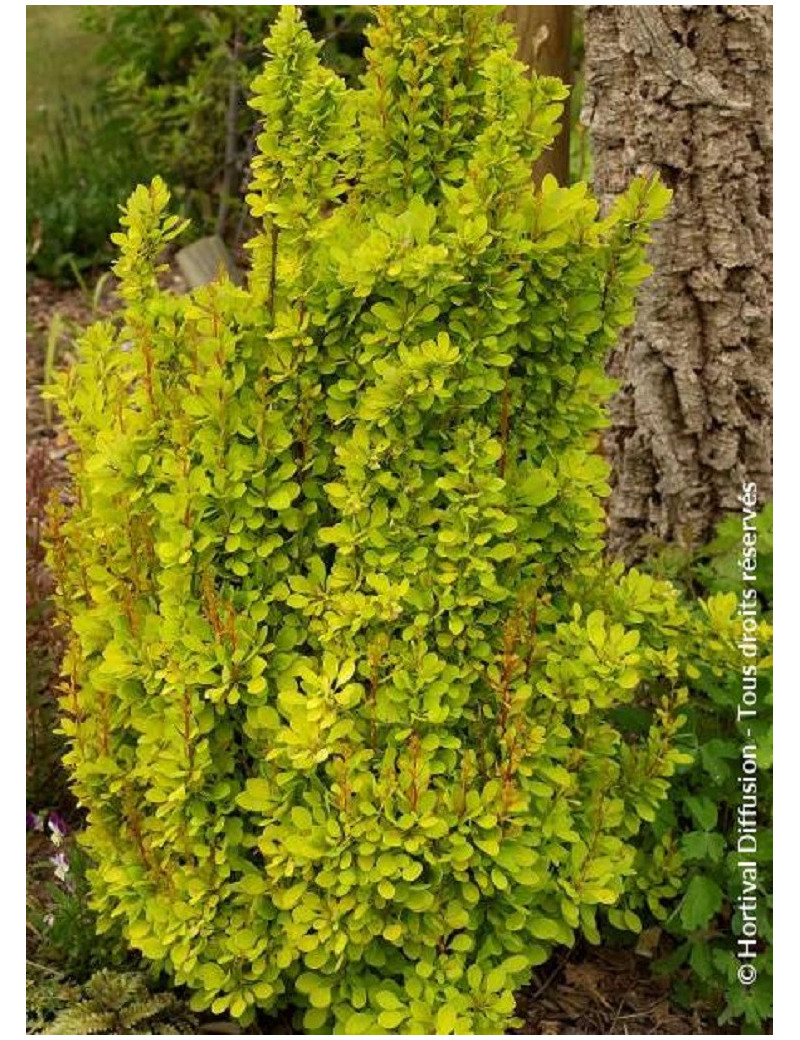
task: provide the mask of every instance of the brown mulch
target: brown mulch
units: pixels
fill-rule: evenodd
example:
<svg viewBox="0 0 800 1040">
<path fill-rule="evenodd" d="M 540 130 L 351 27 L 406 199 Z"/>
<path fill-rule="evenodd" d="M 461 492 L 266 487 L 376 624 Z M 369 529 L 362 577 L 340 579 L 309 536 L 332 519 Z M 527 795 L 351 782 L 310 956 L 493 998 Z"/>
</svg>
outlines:
<svg viewBox="0 0 800 1040">
<path fill-rule="evenodd" d="M 541 981 L 523 990 L 518 996 L 517 1013 L 526 1022 L 516 1033 L 526 1035 L 721 1035 L 728 1031 L 717 1024 L 715 1014 L 677 1008 L 670 999 L 671 978 L 654 975 L 651 969 L 652 962 L 629 949 L 613 949 L 579 944 L 576 950 L 553 960 L 537 971 Z"/>
<path fill-rule="evenodd" d="M 56 431 L 52 423 L 48 421 L 47 410 L 41 396 L 48 336 L 54 320 L 59 315 L 63 331 L 57 346 L 55 361 L 57 367 L 65 363 L 72 353 L 71 341 L 76 334 L 97 318 L 106 315 L 113 305 L 113 291 L 110 284 L 105 285 L 96 304 L 89 292 L 76 287 L 65 288 L 38 278 L 29 278 L 26 296 L 26 434 L 29 447 L 41 441 L 53 443 Z"/>
<path fill-rule="evenodd" d="M 30 332 L 46 333 L 53 313 L 58 309 L 77 324 L 87 325 L 93 318 L 93 301 L 90 293 L 76 286 L 62 286 L 35 276 L 29 276 L 26 297 L 26 315 Z M 100 309 L 107 314 L 111 301 L 111 288 L 108 278 L 101 294 Z"/>
</svg>

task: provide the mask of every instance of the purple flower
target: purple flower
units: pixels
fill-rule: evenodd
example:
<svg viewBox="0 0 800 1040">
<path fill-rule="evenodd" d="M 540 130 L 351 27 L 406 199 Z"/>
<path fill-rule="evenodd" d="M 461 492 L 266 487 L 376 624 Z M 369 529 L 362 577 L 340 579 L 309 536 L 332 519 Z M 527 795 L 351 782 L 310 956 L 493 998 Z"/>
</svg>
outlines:
<svg viewBox="0 0 800 1040">
<path fill-rule="evenodd" d="M 26 813 L 26 830 L 43 831 L 44 829 L 44 820 L 42 816 L 38 814 L 35 814 L 28 810 Z"/>
<path fill-rule="evenodd" d="M 60 846 L 64 838 L 68 833 L 68 828 L 65 822 L 59 813 L 55 811 L 49 814 L 48 822 L 48 826 L 51 832 L 51 841 L 56 847 Z"/>
</svg>

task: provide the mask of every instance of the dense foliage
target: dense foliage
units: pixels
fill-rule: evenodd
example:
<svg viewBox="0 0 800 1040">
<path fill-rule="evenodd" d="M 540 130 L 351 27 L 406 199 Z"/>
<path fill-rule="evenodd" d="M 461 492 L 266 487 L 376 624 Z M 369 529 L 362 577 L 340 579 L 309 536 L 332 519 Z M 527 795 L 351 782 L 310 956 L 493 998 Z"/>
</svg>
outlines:
<svg viewBox="0 0 800 1040">
<path fill-rule="evenodd" d="M 180 299 L 159 291 L 157 256 L 182 230 L 160 179 L 132 194 L 118 239 L 123 314 L 86 332 L 79 362 L 59 381 L 59 403 L 72 439 L 75 503 L 52 507 L 50 549 L 61 613 L 70 625 L 62 702 L 74 791 L 87 810 L 93 902 L 105 926 L 120 923 L 130 944 L 195 990 L 194 1004 L 250 1021 L 257 1009 L 295 1003 L 305 1032 L 496 1032 L 509 1023 L 516 989 L 558 944 L 571 944 L 577 930 L 597 940 L 597 908 L 614 905 L 634 879 L 637 837 L 656 817 L 674 771 L 690 757 L 676 746 L 689 680 L 717 667 L 736 637 L 716 600 L 700 617 L 683 606 L 673 585 L 602 561 L 607 466 L 596 448 L 609 384 L 602 363 L 620 327 L 630 321 L 649 227 L 669 197 L 658 181 L 636 180 L 603 220 L 584 186 L 531 185 L 529 167 L 553 136 L 565 91 L 557 80 L 525 76 L 497 8 L 396 6 L 380 9 L 362 89 L 352 90 L 318 62 L 317 47 L 292 8 L 284 8 L 269 39 L 270 60 L 255 84 L 255 108 L 264 116 L 249 206 L 262 228 L 251 243 L 253 267 L 245 289 L 221 279 Z"/>
</svg>

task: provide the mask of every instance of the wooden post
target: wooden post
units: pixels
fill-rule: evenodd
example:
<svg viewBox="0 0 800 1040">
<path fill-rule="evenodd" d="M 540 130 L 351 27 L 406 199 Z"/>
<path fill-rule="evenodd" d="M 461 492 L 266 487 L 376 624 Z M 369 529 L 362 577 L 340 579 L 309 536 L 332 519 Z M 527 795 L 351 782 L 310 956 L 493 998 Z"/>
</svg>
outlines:
<svg viewBox="0 0 800 1040">
<path fill-rule="evenodd" d="M 521 5 L 504 7 L 504 15 L 515 27 L 518 43 L 517 57 L 537 73 L 544 75 L 556 76 L 569 85 L 571 81 L 571 69 L 572 5 Z M 562 119 L 561 131 L 552 146 L 535 165 L 532 173 L 537 184 L 546 173 L 553 173 L 561 184 L 569 183 L 569 102 L 567 101 Z"/>
</svg>

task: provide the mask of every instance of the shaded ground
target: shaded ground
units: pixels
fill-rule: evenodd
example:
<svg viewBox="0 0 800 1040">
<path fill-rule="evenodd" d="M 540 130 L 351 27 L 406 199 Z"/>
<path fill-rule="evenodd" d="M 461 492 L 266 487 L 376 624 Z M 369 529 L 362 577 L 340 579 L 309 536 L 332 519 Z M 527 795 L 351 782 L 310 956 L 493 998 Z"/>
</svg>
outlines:
<svg viewBox="0 0 800 1040">
<path fill-rule="evenodd" d="M 677 1008 L 670 999 L 670 979 L 652 974 L 650 961 L 631 950 L 579 945 L 569 955 L 555 958 L 537 972 L 543 981 L 529 987 L 519 994 L 517 1012 L 527 1023 L 518 1033 L 533 1035 L 720 1035 L 729 1031 L 717 1025 L 715 1016 Z"/>
<path fill-rule="evenodd" d="M 28 5 L 26 11 L 26 96 L 27 104 L 26 143 L 29 151 L 40 152 L 45 144 L 44 136 L 48 119 L 57 118 L 66 99 L 77 107 L 86 107 L 90 102 L 97 75 L 96 66 L 90 59 L 97 46 L 97 38 L 81 27 L 81 6 Z"/>
<path fill-rule="evenodd" d="M 593 948 L 581 943 L 572 951 L 557 956 L 538 970 L 532 984 L 519 994 L 517 1012 L 526 1024 L 516 1032 L 523 1035 L 722 1035 L 713 1015 L 679 1009 L 670 1000 L 670 979 L 652 975 L 651 961 L 630 950 Z M 57 313 L 64 328 L 55 355 L 55 366 L 68 364 L 72 355 L 71 339 L 77 330 L 113 307 L 113 286 L 108 278 L 101 293 L 95 295 L 86 290 L 59 288 L 36 278 L 28 283 L 26 379 L 28 455 L 30 467 L 33 452 L 45 453 L 63 480 L 65 446 L 61 443 L 40 394 L 49 332 Z M 257 1035 L 294 1034 L 289 1012 L 244 1030 L 225 1020 L 206 1020 L 200 1028 L 201 1033 L 220 1035 L 245 1032 Z M 44 836 L 31 835 L 28 846 L 28 864 L 34 898 L 45 899 L 39 878 L 50 875 L 45 863 L 53 851 Z M 35 952 L 37 937 L 29 928 L 29 956 Z"/>
<path fill-rule="evenodd" d="M 62 332 L 57 339 L 54 361 L 56 365 L 67 363 L 71 354 L 70 334 L 72 330 L 89 324 L 93 320 L 94 306 L 88 293 L 78 288 L 64 289 L 42 279 L 34 278 L 29 280 L 26 301 L 26 435 L 28 448 L 43 440 L 54 442 L 55 430 L 41 396 L 41 387 L 44 380 L 48 338 L 55 322 L 61 322 Z"/>
</svg>

